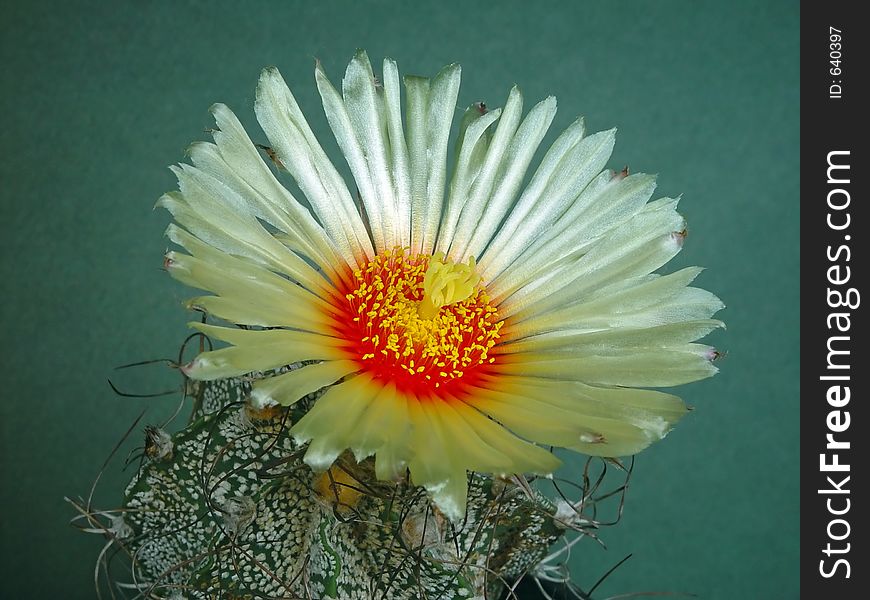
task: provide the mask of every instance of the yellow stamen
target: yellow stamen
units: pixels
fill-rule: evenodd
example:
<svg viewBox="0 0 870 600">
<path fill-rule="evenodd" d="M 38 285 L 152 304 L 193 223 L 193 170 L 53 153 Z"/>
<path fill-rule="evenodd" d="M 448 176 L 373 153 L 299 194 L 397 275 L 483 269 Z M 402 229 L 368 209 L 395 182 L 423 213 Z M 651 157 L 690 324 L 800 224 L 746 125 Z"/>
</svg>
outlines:
<svg viewBox="0 0 870 600">
<path fill-rule="evenodd" d="M 441 252 L 433 256 L 406 255 L 404 249 L 397 248 L 378 256 L 354 273 L 355 287 L 349 290 L 348 319 L 339 334 L 347 339 L 363 367 L 380 379 L 393 381 L 399 388 L 423 396 L 446 383 L 463 378 L 482 364 L 492 362 L 489 353 L 497 342 L 502 325 L 496 307 L 491 304 L 476 272 L 474 259 L 457 264 L 447 260 Z"/>
</svg>

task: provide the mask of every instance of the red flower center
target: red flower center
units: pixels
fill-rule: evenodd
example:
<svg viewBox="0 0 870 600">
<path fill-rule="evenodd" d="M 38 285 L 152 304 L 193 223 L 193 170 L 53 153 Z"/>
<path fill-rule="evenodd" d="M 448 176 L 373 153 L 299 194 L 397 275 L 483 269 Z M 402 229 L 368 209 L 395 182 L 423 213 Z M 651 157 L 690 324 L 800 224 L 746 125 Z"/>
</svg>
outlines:
<svg viewBox="0 0 870 600">
<path fill-rule="evenodd" d="M 439 253 L 434 256 L 406 255 L 402 248 L 382 253 L 353 274 L 354 288 L 345 291 L 347 319 L 338 326 L 340 335 L 347 340 L 350 352 L 364 369 L 385 382 L 393 382 L 399 390 L 422 398 L 456 394 L 461 388 L 477 379 L 487 365 L 496 360 L 488 354 L 498 339 L 503 322 L 483 289 L 478 285 L 473 262 L 456 264 L 444 260 Z"/>
</svg>

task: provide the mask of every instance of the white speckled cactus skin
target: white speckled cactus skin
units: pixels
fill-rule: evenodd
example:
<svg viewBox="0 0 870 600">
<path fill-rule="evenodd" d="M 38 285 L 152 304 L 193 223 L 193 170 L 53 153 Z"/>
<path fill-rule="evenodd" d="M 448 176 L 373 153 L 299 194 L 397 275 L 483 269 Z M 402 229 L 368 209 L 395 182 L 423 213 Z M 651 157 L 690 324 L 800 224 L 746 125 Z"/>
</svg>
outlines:
<svg viewBox="0 0 870 600">
<path fill-rule="evenodd" d="M 123 525 L 115 542 L 132 558 L 132 588 L 147 598 L 301 598 L 342 600 L 500 598 L 509 584 L 538 564 L 565 529 L 552 502 L 514 482 L 471 474 L 467 518 L 454 526 L 432 506 L 424 491 L 406 481 L 378 482 L 368 461 L 358 464 L 347 455 L 327 473 L 316 475 L 302 462 L 300 449 L 287 433 L 290 423 L 308 405 L 305 401 L 290 410 L 278 408 L 256 411 L 246 399 L 250 384 L 239 379 L 193 384 L 197 407 L 190 425 L 171 437 L 154 428 L 148 429 L 145 464 L 126 490 Z"/>
</svg>

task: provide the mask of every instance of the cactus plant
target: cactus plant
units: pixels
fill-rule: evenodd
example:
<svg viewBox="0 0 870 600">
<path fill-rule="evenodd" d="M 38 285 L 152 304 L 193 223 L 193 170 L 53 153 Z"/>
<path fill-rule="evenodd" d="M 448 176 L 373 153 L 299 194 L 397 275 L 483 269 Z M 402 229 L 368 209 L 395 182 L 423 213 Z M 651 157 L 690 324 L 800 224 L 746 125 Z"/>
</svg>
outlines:
<svg viewBox="0 0 870 600">
<path fill-rule="evenodd" d="M 579 502 L 549 499 L 528 478 L 551 477 L 560 464 L 554 446 L 604 458 L 633 455 L 664 437 L 688 409 L 677 396 L 645 388 L 668 387 L 712 376 L 718 351 L 694 342 L 723 324 L 711 318 L 723 305 L 715 295 L 689 285 L 701 269 L 689 268 L 665 275 L 653 273 L 680 251 L 687 230 L 672 198 L 653 200 L 655 177 L 603 169 L 614 144 L 615 130 L 588 135 L 580 118 L 555 140 L 524 190 L 525 174 L 557 111 L 554 97 L 543 99 L 523 117 L 523 93 L 515 85 L 502 110 L 474 103 L 463 114 L 448 186 L 447 149 L 459 89 L 460 67 L 450 64 L 432 78 L 404 77 L 406 105 L 403 125 L 398 67 L 387 58 L 380 79 L 361 50 L 350 61 L 339 93 L 318 62 L 314 73 L 329 124 L 357 184 L 357 201 L 321 146 L 277 68 L 261 73 L 254 109 L 270 145 L 254 143 L 228 106 L 214 105 L 214 143 L 194 143 L 188 164 L 173 167 L 180 188 L 157 201 L 174 217 L 166 236 L 179 248 L 165 253 L 164 268 L 183 284 L 210 292 L 185 303 L 205 318 L 190 323 L 211 346 L 178 366 L 196 403 L 191 424 L 173 435 L 157 427 L 147 429 L 143 468 L 128 488 L 122 512 L 95 513 L 89 501 L 78 505 L 91 530 L 109 532 L 111 547 L 130 556 L 130 590 L 145 597 L 374 599 L 378 598 L 495 598 L 528 573 L 554 579 L 547 550 L 569 530 L 586 536 L 599 522 L 583 513 L 596 503 L 584 482 Z M 290 175 L 307 201 L 302 204 L 279 178 Z"/>
<path fill-rule="evenodd" d="M 123 505 L 116 510 L 98 510 L 81 499 L 74 502 L 88 531 L 106 536 L 108 543 L 97 564 L 104 591 L 139 598 L 278 598 L 363 600 L 435 598 L 439 599 L 514 598 L 516 584 L 521 578 L 568 579 L 549 553 L 555 542 L 595 534 L 597 498 L 613 495 L 596 493 L 587 480 L 576 504 L 544 495 L 537 484 L 520 477 L 500 478 L 478 473 L 470 473 L 467 516 L 458 524 L 447 519 L 422 489 L 408 481 L 386 482 L 376 479 L 371 459 L 358 463 L 351 454 L 345 454 L 325 473 L 315 473 L 302 461 L 303 449 L 287 432 L 316 398 L 316 393 L 291 407 L 255 408 L 250 401 L 251 377 L 206 382 L 186 381 L 186 388 L 195 406 L 188 425 L 173 434 L 157 426 L 145 427 L 140 466 L 126 489 Z M 123 556 L 126 567 L 110 569 L 106 555 Z"/>
</svg>

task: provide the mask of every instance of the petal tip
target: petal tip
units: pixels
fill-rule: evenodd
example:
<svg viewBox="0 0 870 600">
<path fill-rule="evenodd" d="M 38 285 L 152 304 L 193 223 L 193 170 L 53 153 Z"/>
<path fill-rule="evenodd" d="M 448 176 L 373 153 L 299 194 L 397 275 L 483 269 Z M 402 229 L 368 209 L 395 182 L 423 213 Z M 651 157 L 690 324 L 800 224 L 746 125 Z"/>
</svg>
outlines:
<svg viewBox="0 0 870 600">
<path fill-rule="evenodd" d="M 262 410 L 271 407 L 278 406 L 280 403 L 276 400 L 268 393 L 255 387 L 251 392 L 249 398 L 251 406 L 256 410 Z"/>
</svg>

